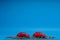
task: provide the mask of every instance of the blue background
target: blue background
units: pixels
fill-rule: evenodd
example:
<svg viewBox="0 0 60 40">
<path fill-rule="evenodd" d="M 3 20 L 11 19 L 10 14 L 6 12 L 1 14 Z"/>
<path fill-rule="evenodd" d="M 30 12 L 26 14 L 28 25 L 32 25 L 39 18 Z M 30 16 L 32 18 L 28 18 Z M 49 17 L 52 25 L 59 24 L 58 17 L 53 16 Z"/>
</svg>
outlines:
<svg viewBox="0 0 60 40">
<path fill-rule="evenodd" d="M 56 38 L 52 40 L 59 40 L 60 38 L 60 1 L 58 0 L 0 0 L 0 40 L 5 40 L 5 37 L 8 36 L 16 36 L 17 33 L 21 32 L 25 32 L 31 35 L 32 36 L 34 32 L 39 31 L 49 36 L 56 36 Z"/>
</svg>

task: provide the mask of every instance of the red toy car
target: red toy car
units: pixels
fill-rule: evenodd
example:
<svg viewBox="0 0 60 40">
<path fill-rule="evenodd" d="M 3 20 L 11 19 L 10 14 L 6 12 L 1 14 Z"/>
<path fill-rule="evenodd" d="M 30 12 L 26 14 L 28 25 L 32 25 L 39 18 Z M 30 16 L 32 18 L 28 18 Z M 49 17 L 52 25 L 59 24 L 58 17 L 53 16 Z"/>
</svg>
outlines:
<svg viewBox="0 0 60 40">
<path fill-rule="evenodd" d="M 26 32 L 21 32 L 17 34 L 17 37 L 28 37 L 26 38 L 30 37 L 30 35 L 25 33 Z"/>
<path fill-rule="evenodd" d="M 33 37 L 45 38 L 46 36 L 47 35 L 40 33 L 42 32 L 35 32 L 33 35 Z"/>
</svg>

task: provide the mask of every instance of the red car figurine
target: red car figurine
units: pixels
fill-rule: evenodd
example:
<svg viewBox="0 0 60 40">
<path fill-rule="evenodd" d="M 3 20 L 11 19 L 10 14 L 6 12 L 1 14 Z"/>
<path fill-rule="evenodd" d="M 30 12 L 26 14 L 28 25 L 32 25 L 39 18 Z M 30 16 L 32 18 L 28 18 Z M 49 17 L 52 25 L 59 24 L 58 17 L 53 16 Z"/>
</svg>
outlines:
<svg viewBox="0 0 60 40">
<path fill-rule="evenodd" d="M 30 35 L 25 33 L 26 32 L 21 32 L 17 34 L 17 37 L 26 37 L 26 38 L 30 37 Z"/>
<path fill-rule="evenodd" d="M 35 32 L 33 35 L 33 37 L 45 38 L 46 36 L 47 35 L 40 33 L 42 32 Z"/>
</svg>

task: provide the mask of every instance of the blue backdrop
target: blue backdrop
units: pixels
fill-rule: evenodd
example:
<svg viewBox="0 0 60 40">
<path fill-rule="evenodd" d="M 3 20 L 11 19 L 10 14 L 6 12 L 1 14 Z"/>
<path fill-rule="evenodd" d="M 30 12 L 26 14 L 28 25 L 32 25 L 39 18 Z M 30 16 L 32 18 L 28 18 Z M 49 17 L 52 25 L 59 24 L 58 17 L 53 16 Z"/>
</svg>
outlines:
<svg viewBox="0 0 60 40">
<path fill-rule="evenodd" d="M 8 36 L 17 36 L 15 35 L 19 32 L 25 32 L 31 35 L 32 36 L 34 32 L 39 31 L 46 34 L 46 35 L 51 36 L 55 36 L 57 37 L 53 40 L 59 40 L 60 38 L 60 1 L 58 0 L 0 0 L 0 40 L 5 40 L 5 37 Z"/>
</svg>

